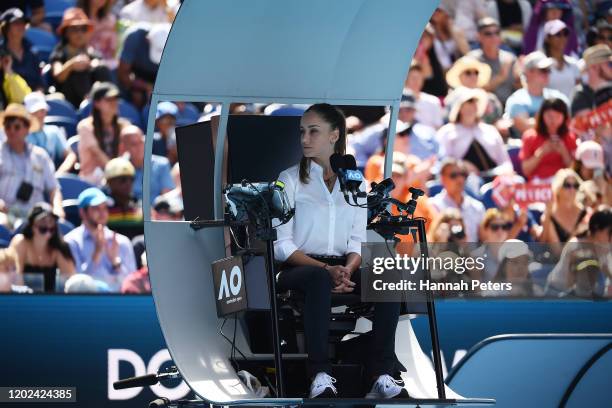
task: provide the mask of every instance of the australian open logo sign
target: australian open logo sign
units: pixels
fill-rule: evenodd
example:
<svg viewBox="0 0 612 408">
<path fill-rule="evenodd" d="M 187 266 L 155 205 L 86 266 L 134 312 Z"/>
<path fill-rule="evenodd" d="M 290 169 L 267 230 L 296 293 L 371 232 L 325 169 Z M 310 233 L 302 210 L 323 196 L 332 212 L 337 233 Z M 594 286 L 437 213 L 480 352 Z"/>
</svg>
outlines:
<svg viewBox="0 0 612 408">
<path fill-rule="evenodd" d="M 222 259 L 212 263 L 212 270 L 217 311 L 218 318 L 247 309 L 248 306 L 245 285 L 244 268 L 241 256 L 235 256 Z"/>
</svg>

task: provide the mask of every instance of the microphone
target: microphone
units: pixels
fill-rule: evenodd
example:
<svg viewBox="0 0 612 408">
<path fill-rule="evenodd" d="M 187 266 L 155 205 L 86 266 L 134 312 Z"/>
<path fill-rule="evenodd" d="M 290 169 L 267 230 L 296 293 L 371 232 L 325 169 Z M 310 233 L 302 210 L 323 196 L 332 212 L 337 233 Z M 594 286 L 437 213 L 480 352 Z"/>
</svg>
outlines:
<svg viewBox="0 0 612 408">
<path fill-rule="evenodd" d="M 364 179 L 362 173 L 357 169 L 355 157 L 351 155 L 344 155 L 343 157 L 345 164 L 346 172 L 346 180 L 345 182 L 349 191 L 350 191 L 353 196 L 353 198 L 356 205 L 357 203 L 356 197 L 366 197 L 366 193 L 359 190 L 360 187 Z"/>
<path fill-rule="evenodd" d="M 346 202 L 350 204 L 349 201 L 347 187 L 345 180 L 344 173 L 344 169 L 346 168 L 345 163 L 344 157 L 338 153 L 335 153 L 330 156 L 330 165 L 333 171 L 338 177 L 339 182 L 341 191 L 344 196 Z"/>
<path fill-rule="evenodd" d="M 157 374 L 149 374 L 144 376 L 132 377 L 120 380 L 113 383 L 113 388 L 116 390 L 137 387 L 151 386 L 156 384 L 159 382 Z"/>
<path fill-rule="evenodd" d="M 371 186 L 371 194 L 378 196 L 385 197 L 389 196 L 390 192 L 395 188 L 395 185 L 391 178 L 383 179 L 380 183 L 373 182 Z"/>
<path fill-rule="evenodd" d="M 159 408 L 168 407 L 171 401 L 167 398 L 165 397 L 161 397 L 149 403 L 149 408 Z"/>
</svg>

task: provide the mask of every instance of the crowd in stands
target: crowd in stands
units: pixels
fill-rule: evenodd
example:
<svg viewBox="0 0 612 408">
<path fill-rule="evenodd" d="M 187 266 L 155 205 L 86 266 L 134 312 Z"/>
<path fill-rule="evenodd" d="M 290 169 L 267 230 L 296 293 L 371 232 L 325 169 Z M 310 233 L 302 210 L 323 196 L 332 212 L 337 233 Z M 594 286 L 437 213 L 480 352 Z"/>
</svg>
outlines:
<svg viewBox="0 0 612 408">
<path fill-rule="evenodd" d="M 439 245 L 475 244 L 472 254 L 488 253 L 486 269 L 469 273 L 466 278 L 515 282 L 516 296 L 612 296 L 612 261 L 609 250 L 612 237 L 612 49 L 612 2 L 605 0 L 442 0 L 423 32 L 405 80 L 396 126 L 392 170 L 395 198 L 406 202 L 410 185 L 424 189 L 427 194 L 419 202 L 416 215 L 427 219 L 429 240 Z M 142 203 L 143 196 L 144 132 L 154 82 L 168 32 L 180 5 L 178 0 L 11 0 L 0 3 L 0 245 L 0 291 L 38 291 L 143 293 L 150 291 L 144 245 Z M 183 209 L 174 127 L 208 119 L 219 112 L 215 105 L 166 102 L 156 105 L 150 192 L 153 220 L 181 220 Z M 349 151 L 369 182 L 382 180 L 390 112 L 346 106 Z M 304 106 L 234 104 L 230 112 L 268 115 L 301 114 Z M 501 296 L 505 293 L 483 292 L 487 296 Z"/>
</svg>

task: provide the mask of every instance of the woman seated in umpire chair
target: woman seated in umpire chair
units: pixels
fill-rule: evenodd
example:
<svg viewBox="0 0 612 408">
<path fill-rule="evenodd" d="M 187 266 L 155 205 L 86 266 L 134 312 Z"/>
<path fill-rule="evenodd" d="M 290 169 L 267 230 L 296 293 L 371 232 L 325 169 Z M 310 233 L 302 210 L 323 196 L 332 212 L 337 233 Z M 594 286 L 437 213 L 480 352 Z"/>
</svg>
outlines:
<svg viewBox="0 0 612 408">
<path fill-rule="evenodd" d="M 330 156 L 335 153 L 344 155 L 346 146 L 346 130 L 345 117 L 340 110 L 330 104 L 315 104 L 306 110 L 301 119 L 300 128 L 303 156 L 299 163 L 281 172 L 278 179 L 283 182 L 295 214 L 291 220 L 278 228 L 278 238 L 274 243 L 275 258 L 284 264 L 276 278 L 278 291 L 294 290 L 303 293 L 305 299 L 303 315 L 306 343 L 308 374 L 311 382 L 309 398 L 333 398 L 338 392 L 334 384 L 336 380 L 332 376 L 328 345 L 332 293 L 360 293 L 360 283 L 361 243 L 366 241 L 366 229 L 367 209 L 347 205 L 341 192 L 339 182 L 330 164 Z M 392 378 L 396 372 L 395 333 L 400 313 L 400 303 L 383 302 L 374 304 L 372 335 L 373 347 L 367 370 L 372 383 L 371 389 L 366 398 L 386 399 L 408 397 L 402 381 Z"/>
</svg>

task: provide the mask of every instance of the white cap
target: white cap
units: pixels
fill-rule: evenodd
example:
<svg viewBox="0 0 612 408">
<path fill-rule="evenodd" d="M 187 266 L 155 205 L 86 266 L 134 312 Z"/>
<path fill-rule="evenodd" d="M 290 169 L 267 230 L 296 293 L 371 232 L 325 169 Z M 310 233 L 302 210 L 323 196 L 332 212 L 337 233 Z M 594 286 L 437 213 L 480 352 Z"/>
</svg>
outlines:
<svg viewBox="0 0 612 408">
<path fill-rule="evenodd" d="M 594 141 L 584 141 L 578 145 L 575 154 L 576 159 L 581 161 L 581 162 L 586 168 L 593 169 L 601 169 L 605 168 L 604 159 L 603 149 L 601 145 Z"/>
<path fill-rule="evenodd" d="M 46 101 L 44 96 L 41 92 L 37 91 L 29 94 L 25 96 L 24 100 L 24 104 L 26 109 L 29 113 L 33 113 L 43 109 L 47 111 L 49 110 L 49 106 Z"/>
<path fill-rule="evenodd" d="M 567 26 L 562 20 L 556 19 L 546 22 L 544 26 L 543 31 L 545 35 L 554 35 L 558 33 L 567 28 Z"/>
<path fill-rule="evenodd" d="M 501 246 L 498 253 L 498 258 L 499 262 L 503 261 L 506 258 L 516 258 L 523 255 L 529 255 L 529 249 L 526 243 L 520 240 L 516 239 L 507 239 Z"/>
<path fill-rule="evenodd" d="M 171 24 L 167 23 L 160 23 L 152 26 L 148 33 L 147 38 L 149 41 L 149 56 L 152 62 L 156 64 L 160 63 L 164 47 L 170 31 Z"/>
<path fill-rule="evenodd" d="M 523 62 L 523 72 L 533 69 L 547 69 L 551 68 L 554 64 L 554 59 L 547 57 L 543 52 L 539 51 L 535 51 L 524 57 Z"/>
</svg>

